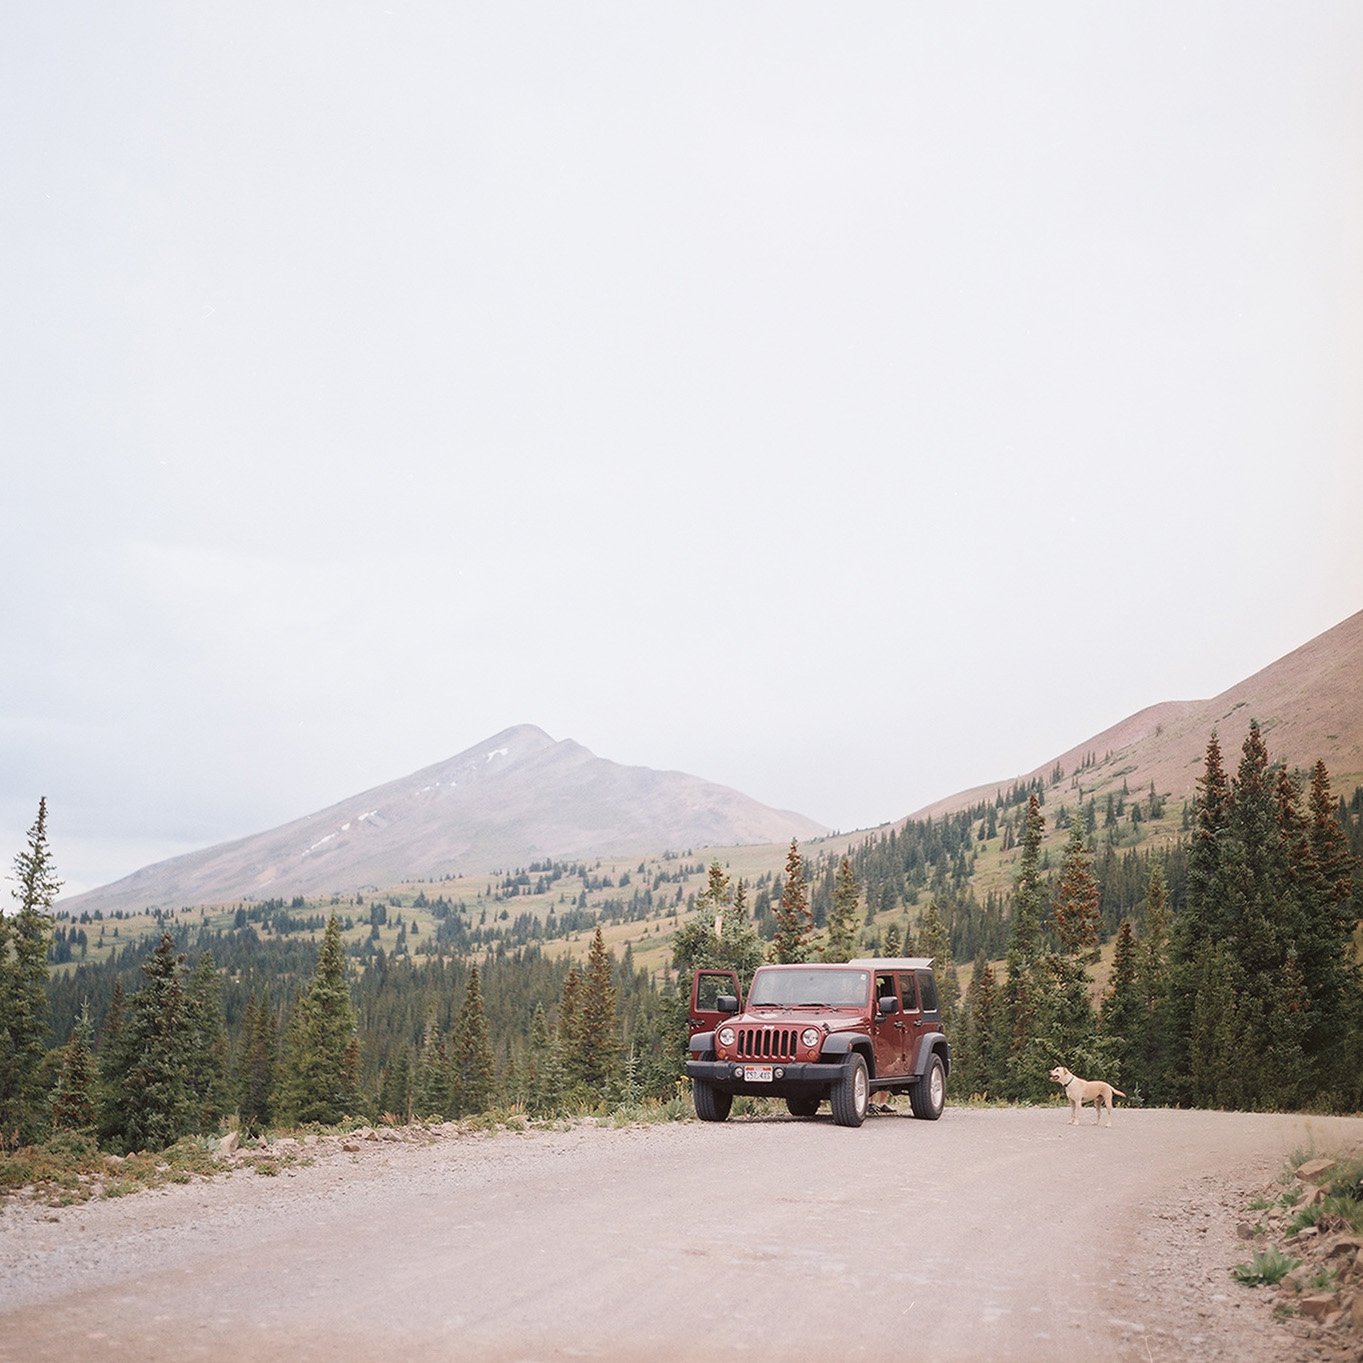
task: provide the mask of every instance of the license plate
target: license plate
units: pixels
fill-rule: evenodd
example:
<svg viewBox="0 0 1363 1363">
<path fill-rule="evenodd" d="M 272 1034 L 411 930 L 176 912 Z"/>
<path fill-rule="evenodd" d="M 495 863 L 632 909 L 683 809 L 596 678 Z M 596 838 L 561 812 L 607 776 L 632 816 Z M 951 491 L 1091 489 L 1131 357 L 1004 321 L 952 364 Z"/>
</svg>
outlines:
<svg viewBox="0 0 1363 1363">
<path fill-rule="evenodd" d="M 773 1082 L 773 1068 L 769 1065 L 746 1065 L 744 1069 L 744 1079 L 748 1082 Z"/>
</svg>

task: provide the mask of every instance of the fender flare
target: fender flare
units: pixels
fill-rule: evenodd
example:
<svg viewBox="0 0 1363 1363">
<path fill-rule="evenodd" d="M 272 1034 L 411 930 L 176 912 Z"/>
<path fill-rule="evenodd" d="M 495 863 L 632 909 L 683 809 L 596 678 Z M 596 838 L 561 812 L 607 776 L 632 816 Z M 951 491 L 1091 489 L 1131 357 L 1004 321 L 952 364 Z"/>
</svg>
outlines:
<svg viewBox="0 0 1363 1363">
<path fill-rule="evenodd" d="M 934 1054 L 940 1057 L 946 1077 L 950 1075 L 951 1067 L 950 1045 L 943 1033 L 935 1033 L 926 1045 L 921 1048 L 916 1073 L 919 1079 L 925 1074 Z"/>
<path fill-rule="evenodd" d="M 840 1064 L 846 1056 L 855 1052 L 861 1054 L 867 1065 L 868 1072 L 873 1079 L 875 1072 L 873 1048 L 868 1037 L 859 1032 L 832 1033 L 825 1038 L 820 1051 L 820 1060 L 831 1058 Z"/>
<path fill-rule="evenodd" d="M 689 1039 L 688 1048 L 689 1055 L 694 1058 L 713 1058 L 714 1048 L 714 1031 L 693 1034 Z"/>
</svg>

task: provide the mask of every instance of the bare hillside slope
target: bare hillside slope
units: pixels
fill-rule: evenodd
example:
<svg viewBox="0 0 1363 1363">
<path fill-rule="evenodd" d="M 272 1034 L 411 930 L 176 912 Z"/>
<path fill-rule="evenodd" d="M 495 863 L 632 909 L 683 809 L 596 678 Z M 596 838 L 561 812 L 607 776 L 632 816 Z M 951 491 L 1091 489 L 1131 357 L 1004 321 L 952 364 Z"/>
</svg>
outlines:
<svg viewBox="0 0 1363 1363">
<path fill-rule="evenodd" d="M 1148 707 L 1023 774 L 967 790 L 933 803 L 908 817 L 919 819 L 967 808 L 1015 784 L 1049 776 L 1058 761 L 1067 775 L 1076 772 L 1091 755 L 1097 762 L 1081 776 L 1086 796 L 1126 783 L 1133 792 L 1147 791 L 1152 780 L 1158 793 L 1177 801 L 1192 798 L 1212 729 L 1217 729 L 1228 767 L 1233 767 L 1251 718 L 1260 722 L 1273 760 L 1305 769 L 1324 759 L 1336 793 L 1348 793 L 1363 782 L 1363 614 L 1362 610 L 1330 630 L 1210 700 L 1168 702 Z"/>
</svg>

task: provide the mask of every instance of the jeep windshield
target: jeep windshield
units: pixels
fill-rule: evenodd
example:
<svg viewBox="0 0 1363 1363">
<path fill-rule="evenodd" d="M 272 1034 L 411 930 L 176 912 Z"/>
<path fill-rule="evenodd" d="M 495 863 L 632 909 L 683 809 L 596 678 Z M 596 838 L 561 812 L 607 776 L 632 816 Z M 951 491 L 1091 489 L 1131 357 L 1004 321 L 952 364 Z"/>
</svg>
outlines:
<svg viewBox="0 0 1363 1363">
<path fill-rule="evenodd" d="M 834 970 L 828 969 L 782 969 L 758 970 L 754 978 L 747 1004 L 748 1008 L 777 1006 L 782 1007 L 814 1006 L 837 1007 L 860 1007 L 866 1005 L 870 991 L 870 972 L 859 969 Z"/>
</svg>

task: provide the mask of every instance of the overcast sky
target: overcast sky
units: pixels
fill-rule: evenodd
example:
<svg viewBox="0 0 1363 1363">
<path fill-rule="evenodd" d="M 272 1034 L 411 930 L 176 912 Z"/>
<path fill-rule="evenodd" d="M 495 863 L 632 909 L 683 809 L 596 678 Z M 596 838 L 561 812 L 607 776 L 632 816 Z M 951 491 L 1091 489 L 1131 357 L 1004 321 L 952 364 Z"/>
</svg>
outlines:
<svg viewBox="0 0 1363 1363">
<path fill-rule="evenodd" d="M 616 761 L 690 772 L 845 830 L 899 817 L 958 789 L 1025 771 L 1149 703 L 1215 695 L 1363 606 L 1363 5 L 1343 4 L 795 4 L 232 3 L 9 4 L 0 18 L 0 856 L 7 871 L 44 794 L 57 869 L 74 892 L 184 850 L 259 831 L 459 752 L 511 724 L 530 722 Z"/>
</svg>

